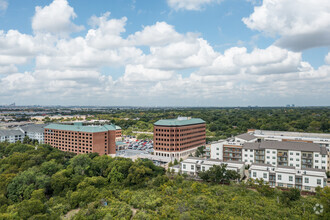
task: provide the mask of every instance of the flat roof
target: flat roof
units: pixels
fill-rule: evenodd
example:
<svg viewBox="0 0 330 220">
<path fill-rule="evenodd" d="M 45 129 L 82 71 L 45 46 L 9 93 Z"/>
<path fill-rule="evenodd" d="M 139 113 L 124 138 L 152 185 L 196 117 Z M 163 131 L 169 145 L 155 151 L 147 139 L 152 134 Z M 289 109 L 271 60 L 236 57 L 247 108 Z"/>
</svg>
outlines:
<svg viewBox="0 0 330 220">
<path fill-rule="evenodd" d="M 84 132 L 94 133 L 101 132 L 106 132 L 110 130 L 116 130 L 116 126 L 112 124 L 110 125 L 94 126 L 83 126 L 82 123 L 77 123 L 72 125 L 60 124 L 50 124 L 44 128 L 47 129 L 52 129 L 69 131 Z"/>
<path fill-rule="evenodd" d="M 320 144 L 301 142 L 292 142 L 272 141 L 261 141 L 263 142 L 251 143 L 244 143 L 243 145 L 243 149 L 252 149 L 256 150 L 263 149 L 261 150 L 268 149 L 287 150 L 299 151 L 312 152 L 319 152 L 322 154 L 326 153 L 326 151 L 324 147 L 320 147 Z"/>
<path fill-rule="evenodd" d="M 236 138 L 238 138 L 248 141 L 250 141 L 257 138 L 257 137 L 252 134 L 248 133 L 244 133 L 244 134 L 237 135 Z"/>
<path fill-rule="evenodd" d="M 154 125 L 163 126 L 184 126 L 188 125 L 201 124 L 205 123 L 205 121 L 199 118 L 191 118 L 189 119 L 166 119 L 158 120 L 158 121 L 154 123 Z"/>
</svg>

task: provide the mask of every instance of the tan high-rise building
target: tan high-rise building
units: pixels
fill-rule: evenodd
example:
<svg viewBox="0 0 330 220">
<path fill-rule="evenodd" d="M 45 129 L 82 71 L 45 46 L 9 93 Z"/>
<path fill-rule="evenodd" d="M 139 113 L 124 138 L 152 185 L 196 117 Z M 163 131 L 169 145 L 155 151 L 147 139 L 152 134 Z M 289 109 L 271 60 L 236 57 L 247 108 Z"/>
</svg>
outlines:
<svg viewBox="0 0 330 220">
<path fill-rule="evenodd" d="M 73 125 L 57 124 L 51 124 L 45 127 L 44 134 L 44 143 L 48 144 L 55 148 L 64 151 L 72 152 L 77 154 L 90 153 L 97 153 L 100 155 L 116 154 L 116 140 L 121 134 L 121 128 L 117 126 L 113 125 L 93 126 L 85 126 L 81 123 L 74 123 Z"/>
<path fill-rule="evenodd" d="M 178 159 L 187 157 L 195 152 L 197 148 L 206 144 L 206 125 L 204 120 L 197 118 L 180 117 L 177 119 L 172 119 L 160 120 L 154 123 L 154 152 L 156 156 L 168 157 L 174 159 L 174 158 Z"/>
</svg>

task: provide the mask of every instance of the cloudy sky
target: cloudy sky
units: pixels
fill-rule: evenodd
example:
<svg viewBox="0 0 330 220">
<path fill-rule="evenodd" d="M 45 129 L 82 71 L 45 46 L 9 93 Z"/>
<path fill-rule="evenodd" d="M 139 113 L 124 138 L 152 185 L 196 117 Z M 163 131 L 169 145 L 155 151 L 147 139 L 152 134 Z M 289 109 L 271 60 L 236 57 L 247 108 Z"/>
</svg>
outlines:
<svg viewBox="0 0 330 220">
<path fill-rule="evenodd" d="M 0 0 L 0 105 L 15 102 L 20 105 L 38 104 L 43 105 L 104 105 L 171 106 L 278 106 L 292 104 L 303 106 L 316 105 L 330 105 L 330 0 L 156 0 L 16 0 Z"/>
</svg>

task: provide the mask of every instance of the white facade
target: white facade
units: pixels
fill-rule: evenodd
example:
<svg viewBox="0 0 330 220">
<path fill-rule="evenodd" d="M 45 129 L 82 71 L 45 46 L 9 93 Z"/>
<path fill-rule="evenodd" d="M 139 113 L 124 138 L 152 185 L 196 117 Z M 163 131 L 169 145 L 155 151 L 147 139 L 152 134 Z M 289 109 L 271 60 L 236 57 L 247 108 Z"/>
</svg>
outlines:
<svg viewBox="0 0 330 220">
<path fill-rule="evenodd" d="M 268 164 L 274 166 L 282 165 L 287 166 L 293 166 L 298 169 L 311 168 L 329 170 L 329 157 L 326 148 L 313 143 L 292 142 L 272 141 L 261 141 L 263 142 L 251 143 L 244 143 L 242 151 L 242 161 L 249 165 L 253 163 L 257 163 Z M 285 154 L 284 158 L 281 158 L 282 154 Z"/>
<path fill-rule="evenodd" d="M 223 160 L 223 144 L 227 142 L 225 141 L 218 141 L 220 142 L 211 143 L 210 150 L 211 148 L 210 158 L 214 159 Z"/>
<path fill-rule="evenodd" d="M 301 190 L 314 191 L 316 187 L 325 187 L 327 178 L 325 170 L 317 169 L 299 169 L 295 167 L 286 166 L 282 166 L 274 167 L 270 165 L 254 164 L 249 168 L 250 178 L 255 179 L 262 179 L 267 182 L 269 182 L 270 186 L 289 187 L 287 188 L 295 187 L 301 189 Z"/>
<path fill-rule="evenodd" d="M 242 161 L 246 163 L 246 164 L 250 164 L 254 163 L 255 159 L 255 151 L 251 149 L 242 149 Z"/>
<path fill-rule="evenodd" d="M 225 169 L 237 171 L 240 175 L 242 179 L 244 176 L 244 172 L 245 166 L 243 162 L 224 162 L 220 160 L 212 159 L 207 159 L 192 157 L 190 157 L 185 160 L 181 162 L 180 171 L 183 173 L 191 175 L 197 175 L 199 171 L 200 172 L 206 171 L 215 165 L 219 166 L 222 164 L 227 164 L 227 168 Z"/>
<path fill-rule="evenodd" d="M 20 141 L 22 142 L 24 138 L 24 133 L 20 131 L 14 130 L 0 130 L 0 142 L 8 141 L 10 143 L 14 143 L 18 141 Z"/>
<path fill-rule="evenodd" d="M 29 137 L 29 138 L 33 140 L 37 140 L 39 142 L 37 143 L 43 144 L 44 142 L 44 126 L 45 128 L 46 124 L 30 124 L 32 125 L 27 125 L 19 127 L 18 126 L 18 130 L 19 130 L 24 133 L 24 135 Z"/>
</svg>

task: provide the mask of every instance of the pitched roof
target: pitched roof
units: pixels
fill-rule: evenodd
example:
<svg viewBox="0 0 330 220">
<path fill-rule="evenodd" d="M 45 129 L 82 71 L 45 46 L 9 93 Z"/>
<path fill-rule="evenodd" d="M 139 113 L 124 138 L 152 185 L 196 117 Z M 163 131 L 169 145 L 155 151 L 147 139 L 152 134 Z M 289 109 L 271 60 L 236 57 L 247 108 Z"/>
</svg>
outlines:
<svg viewBox="0 0 330 220">
<path fill-rule="evenodd" d="M 246 133 L 238 135 L 235 137 L 238 138 L 248 141 L 258 138 L 252 134 Z"/>
<path fill-rule="evenodd" d="M 23 131 L 29 133 L 29 132 L 38 133 L 42 133 L 44 132 L 44 128 L 48 125 L 46 124 L 33 124 L 29 125 L 25 125 L 20 127 Z"/>
<path fill-rule="evenodd" d="M 163 126 L 184 126 L 189 125 L 200 124 L 205 123 L 205 121 L 199 118 L 192 118 L 190 119 L 166 119 L 158 120 L 158 121 L 154 123 L 154 125 Z"/>
<path fill-rule="evenodd" d="M 112 124 L 111 125 L 95 126 L 84 126 L 81 124 L 75 123 L 77 124 L 72 125 L 60 124 L 50 124 L 44 128 L 46 129 L 50 129 L 63 130 L 69 131 L 86 132 L 94 133 L 101 132 L 106 132 L 110 130 L 116 130 L 116 126 Z"/>
<path fill-rule="evenodd" d="M 24 135 L 23 132 L 22 132 L 19 130 L 0 130 L 0 136 L 11 136 L 20 135 Z"/>
<path fill-rule="evenodd" d="M 260 149 L 269 149 L 288 150 L 300 151 L 313 152 L 319 152 L 322 154 L 327 151 L 321 148 L 325 148 L 323 147 L 318 146 L 320 145 L 314 143 L 296 142 L 290 142 L 272 141 L 262 141 L 264 142 L 256 143 L 244 143 L 243 145 L 243 149 L 255 149 L 253 150 Z"/>
</svg>

